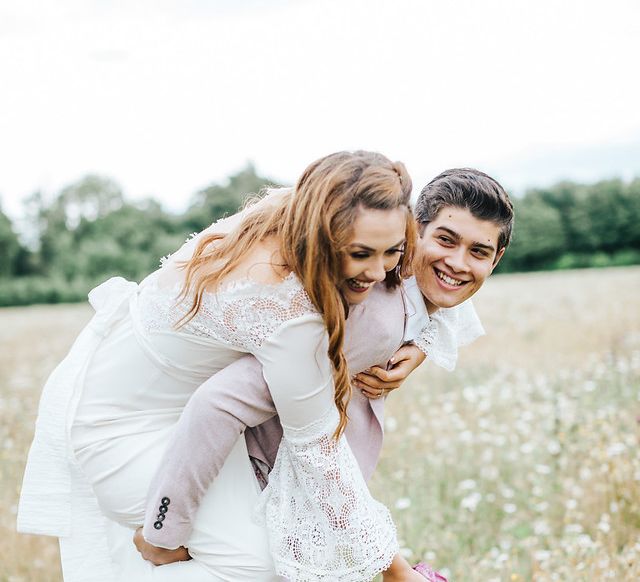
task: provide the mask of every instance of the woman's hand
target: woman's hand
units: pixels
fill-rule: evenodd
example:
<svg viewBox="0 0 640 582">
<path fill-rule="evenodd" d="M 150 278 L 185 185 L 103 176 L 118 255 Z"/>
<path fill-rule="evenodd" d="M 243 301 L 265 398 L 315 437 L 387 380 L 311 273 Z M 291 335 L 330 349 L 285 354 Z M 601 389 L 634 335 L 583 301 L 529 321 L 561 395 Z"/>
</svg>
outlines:
<svg viewBox="0 0 640 582">
<path fill-rule="evenodd" d="M 135 531 L 133 539 L 134 543 L 144 559 L 149 561 L 157 566 L 164 565 L 180 561 L 186 561 L 192 559 L 186 548 L 182 546 L 174 550 L 170 550 L 154 546 L 146 541 L 142 534 L 142 528 L 140 527 Z"/>
<path fill-rule="evenodd" d="M 407 344 L 399 349 L 390 360 L 386 370 L 377 366 L 372 367 L 367 371 L 356 375 L 354 379 L 354 386 L 361 389 L 363 394 L 371 399 L 376 399 L 387 395 L 393 390 L 397 389 L 406 379 L 426 358 L 425 354 L 413 344 Z"/>
</svg>

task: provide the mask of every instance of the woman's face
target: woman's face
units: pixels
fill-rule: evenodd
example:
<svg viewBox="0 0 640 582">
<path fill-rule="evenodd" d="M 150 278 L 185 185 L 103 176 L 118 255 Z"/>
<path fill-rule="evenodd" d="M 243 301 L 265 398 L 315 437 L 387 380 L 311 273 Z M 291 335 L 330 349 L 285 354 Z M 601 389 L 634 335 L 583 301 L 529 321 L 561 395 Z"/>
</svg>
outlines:
<svg viewBox="0 0 640 582">
<path fill-rule="evenodd" d="M 387 272 L 396 267 L 404 250 L 407 212 L 403 207 L 390 210 L 378 210 L 359 208 L 353 227 L 353 235 L 347 246 L 343 261 L 343 274 L 344 280 L 340 287 L 341 292 L 349 304 L 359 304 L 366 298 L 374 284 L 384 280 Z"/>
</svg>

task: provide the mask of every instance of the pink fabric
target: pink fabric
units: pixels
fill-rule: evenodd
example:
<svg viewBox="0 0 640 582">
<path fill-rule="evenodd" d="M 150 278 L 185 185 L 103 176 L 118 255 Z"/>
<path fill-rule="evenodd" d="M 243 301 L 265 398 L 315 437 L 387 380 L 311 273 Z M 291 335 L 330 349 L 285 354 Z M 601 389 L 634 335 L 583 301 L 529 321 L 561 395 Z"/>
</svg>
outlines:
<svg viewBox="0 0 640 582">
<path fill-rule="evenodd" d="M 417 564 L 413 569 L 424 576 L 429 582 L 448 582 L 446 578 L 426 564 L 421 562 L 422 563 Z"/>
<path fill-rule="evenodd" d="M 260 467 L 272 468 L 282 435 L 282 430 L 259 363 L 251 356 L 245 356 L 218 373 L 201 385 L 191 398 L 177 424 L 174 437 L 150 486 L 143 534 L 146 540 L 157 546 L 172 549 L 186 544 L 191 532 L 191 524 L 203 496 L 215 478 L 238 437 L 244 429 L 249 453 Z M 390 291 L 378 284 L 363 304 L 353 307 L 347 321 L 345 344 L 345 354 L 352 375 L 374 365 L 384 365 L 403 342 L 405 311 L 401 289 Z M 348 408 L 349 421 L 345 434 L 365 478 L 370 479 L 377 463 L 382 445 L 384 403 L 383 399 L 371 401 L 355 390 Z M 164 498 L 170 499 L 172 511 L 167 513 L 161 529 L 154 529 L 155 515 Z"/>
</svg>

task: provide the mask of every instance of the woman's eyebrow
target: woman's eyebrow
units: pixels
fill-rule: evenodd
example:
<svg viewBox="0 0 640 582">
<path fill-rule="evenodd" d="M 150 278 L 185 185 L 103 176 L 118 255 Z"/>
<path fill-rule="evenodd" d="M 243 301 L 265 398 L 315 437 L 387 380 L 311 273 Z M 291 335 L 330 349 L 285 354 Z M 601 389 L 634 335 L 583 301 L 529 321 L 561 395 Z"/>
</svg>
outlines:
<svg viewBox="0 0 640 582">
<path fill-rule="evenodd" d="M 377 250 L 361 243 L 356 242 L 349 244 L 349 247 L 356 247 L 369 251 L 374 252 Z M 390 247 L 388 248 L 393 248 L 398 247 L 402 245 L 406 242 L 406 239 L 403 239 L 398 242 Z"/>
</svg>

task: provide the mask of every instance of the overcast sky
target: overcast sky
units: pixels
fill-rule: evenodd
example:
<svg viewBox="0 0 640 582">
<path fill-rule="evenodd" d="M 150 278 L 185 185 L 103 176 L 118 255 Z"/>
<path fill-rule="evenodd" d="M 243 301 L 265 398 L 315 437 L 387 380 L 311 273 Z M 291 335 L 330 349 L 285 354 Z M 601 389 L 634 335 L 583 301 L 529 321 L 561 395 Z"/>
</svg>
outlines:
<svg viewBox="0 0 640 582">
<path fill-rule="evenodd" d="M 252 160 L 260 172 L 288 184 L 316 157 L 341 149 L 373 149 L 406 163 L 418 188 L 444 168 L 463 165 L 481 167 L 515 190 L 568 178 L 588 181 L 615 175 L 629 178 L 640 173 L 640 2 L 633 0 L 227 0 L 1 0 L 0 5 L 0 198 L 3 209 L 14 217 L 21 212 L 20 200 L 38 188 L 51 195 L 90 171 L 113 177 L 131 199 L 153 195 L 172 210 L 184 210 L 195 190 L 222 179 Z"/>
</svg>

